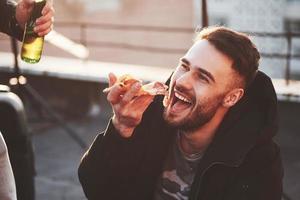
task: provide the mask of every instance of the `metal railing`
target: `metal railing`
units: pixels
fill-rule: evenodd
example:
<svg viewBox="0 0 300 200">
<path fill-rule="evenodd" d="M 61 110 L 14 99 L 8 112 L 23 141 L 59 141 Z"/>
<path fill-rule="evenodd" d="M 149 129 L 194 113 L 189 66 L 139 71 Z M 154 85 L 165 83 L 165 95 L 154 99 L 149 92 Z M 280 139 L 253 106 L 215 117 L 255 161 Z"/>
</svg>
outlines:
<svg viewBox="0 0 300 200">
<path fill-rule="evenodd" d="M 74 28 L 79 29 L 79 40 L 74 40 L 88 47 L 104 47 L 124 49 L 138 51 L 142 51 L 154 53 L 173 54 L 184 54 L 187 49 L 185 48 L 173 48 L 157 47 L 141 45 L 136 45 L 124 42 L 125 43 L 117 42 L 105 41 L 89 40 L 87 36 L 87 30 L 91 29 L 102 30 L 130 31 L 154 32 L 171 33 L 192 34 L 198 30 L 193 28 L 173 27 L 152 26 L 140 25 L 127 25 L 104 23 L 98 23 L 76 22 L 56 22 L 54 27 L 63 28 Z M 298 38 L 300 39 L 300 32 L 286 32 L 278 33 L 258 32 L 254 32 L 248 31 L 244 33 L 246 33 L 256 37 L 269 38 L 284 38 L 287 43 L 287 48 L 285 53 L 275 53 L 261 52 L 261 56 L 267 58 L 286 59 L 285 73 L 284 77 L 287 85 L 290 83 L 291 72 L 290 68 L 291 64 L 291 59 L 300 59 L 300 54 L 292 54 L 292 45 L 293 39 Z"/>
<path fill-rule="evenodd" d="M 153 53 L 172 54 L 184 54 L 187 50 L 187 48 L 176 48 L 160 47 L 141 45 L 132 44 L 124 42 L 101 41 L 92 39 L 89 39 L 87 31 L 92 29 L 99 30 L 112 30 L 116 31 L 147 32 L 151 32 L 185 34 L 192 34 L 199 29 L 192 28 L 180 27 L 151 26 L 141 25 L 128 25 L 105 23 L 76 22 L 61 21 L 59 22 L 55 22 L 55 27 L 63 29 L 70 28 L 79 30 L 79 39 L 69 38 L 73 40 L 82 44 L 87 47 L 102 47 L 131 50 L 134 51 L 141 51 Z M 260 52 L 262 57 L 269 58 L 283 59 L 286 60 L 284 77 L 287 85 L 290 83 L 291 73 L 291 59 L 300 59 L 300 54 L 296 54 L 292 53 L 292 47 L 293 39 L 300 38 L 300 32 L 285 32 L 279 33 L 257 32 L 246 31 L 245 33 L 258 38 L 283 38 L 287 43 L 287 48 L 285 53 L 276 53 Z"/>
</svg>

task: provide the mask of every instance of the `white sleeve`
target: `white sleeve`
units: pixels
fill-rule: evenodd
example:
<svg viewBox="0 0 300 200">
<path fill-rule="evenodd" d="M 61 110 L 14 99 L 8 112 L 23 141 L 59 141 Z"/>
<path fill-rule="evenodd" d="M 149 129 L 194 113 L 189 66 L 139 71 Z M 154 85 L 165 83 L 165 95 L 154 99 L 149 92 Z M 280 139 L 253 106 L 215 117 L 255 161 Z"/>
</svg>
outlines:
<svg viewBox="0 0 300 200">
<path fill-rule="evenodd" d="M 7 149 L 4 139 L 2 136 L 1 131 L 0 134 L 0 199 L 3 200 L 15 200 L 17 199 L 16 195 L 16 191 L 15 182 L 11 166 Z"/>
</svg>

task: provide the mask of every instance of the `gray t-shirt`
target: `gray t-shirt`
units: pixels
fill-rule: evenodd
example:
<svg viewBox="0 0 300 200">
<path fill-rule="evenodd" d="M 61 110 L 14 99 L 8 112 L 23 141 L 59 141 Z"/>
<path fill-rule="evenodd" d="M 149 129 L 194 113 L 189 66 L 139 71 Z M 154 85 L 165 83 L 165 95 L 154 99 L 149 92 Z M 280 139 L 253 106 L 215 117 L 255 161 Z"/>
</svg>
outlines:
<svg viewBox="0 0 300 200">
<path fill-rule="evenodd" d="M 166 160 L 164 166 L 163 172 L 158 181 L 157 186 L 154 197 L 154 200 L 188 200 L 189 194 L 194 177 L 196 172 L 196 168 L 203 154 L 204 153 L 199 153 L 191 155 L 186 155 L 182 150 L 180 146 L 179 139 L 179 132 L 178 137 L 174 140 L 173 144 L 170 149 Z"/>
</svg>

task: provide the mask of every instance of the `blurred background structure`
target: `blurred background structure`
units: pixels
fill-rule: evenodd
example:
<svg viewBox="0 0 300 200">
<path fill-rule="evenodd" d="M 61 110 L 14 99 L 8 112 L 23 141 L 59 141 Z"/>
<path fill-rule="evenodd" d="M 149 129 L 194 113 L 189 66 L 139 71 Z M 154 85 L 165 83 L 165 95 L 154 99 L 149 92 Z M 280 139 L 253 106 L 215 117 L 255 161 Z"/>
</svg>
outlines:
<svg viewBox="0 0 300 200">
<path fill-rule="evenodd" d="M 187 1 L 177 0 L 58 0 L 53 2 L 56 10 L 55 25 L 55 31 L 48 36 L 41 62 L 35 65 L 30 65 L 20 62 L 21 71 L 26 75 L 30 83 L 50 104 L 81 136 L 86 144 L 90 144 L 96 134 L 105 128 L 106 123 L 111 113 L 109 106 L 101 92 L 106 85 L 107 74 L 111 71 L 120 74 L 130 73 L 146 81 L 156 80 L 165 81 L 177 64 L 179 59 L 192 44 L 195 33 L 202 25 L 202 7 L 204 0 L 191 0 Z M 254 0 L 250 1 L 236 0 L 208 0 L 207 5 L 208 21 L 209 25 L 223 25 L 239 31 L 247 32 L 252 36 L 262 55 L 260 69 L 272 78 L 279 99 L 280 129 L 276 139 L 281 147 L 285 170 L 283 199 L 300 200 L 300 137 L 299 133 L 300 92 L 300 0 Z M 57 199 L 85 199 L 77 178 L 77 167 L 84 150 L 64 133 L 61 129 L 38 104 L 23 96 L 23 98 L 35 149 L 37 174 L 36 179 L 36 195 L 38 200 Z M 9 84 L 13 63 L 10 40 L 7 36 L 0 34 L 0 84 Z"/>
</svg>

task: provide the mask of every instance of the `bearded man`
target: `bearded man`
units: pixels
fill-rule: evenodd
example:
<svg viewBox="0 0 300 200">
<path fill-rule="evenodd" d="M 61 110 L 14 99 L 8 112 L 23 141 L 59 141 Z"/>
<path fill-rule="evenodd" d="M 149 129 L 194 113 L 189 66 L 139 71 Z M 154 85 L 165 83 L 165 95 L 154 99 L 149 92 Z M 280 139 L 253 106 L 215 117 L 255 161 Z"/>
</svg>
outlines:
<svg viewBox="0 0 300 200">
<path fill-rule="evenodd" d="M 119 83 L 118 79 L 114 74 L 109 75 L 109 90 L 107 90 L 107 99 L 111 104 L 114 114 L 105 131 L 97 136 L 93 143 L 82 159 L 79 169 L 79 178 L 86 196 L 90 200 L 109 199 L 136 200 L 242 200 L 281 200 L 283 171 L 279 149 L 272 139 L 277 130 L 277 98 L 270 78 L 258 70 L 260 55 L 257 49 L 248 36 L 224 27 L 210 27 L 201 31 L 197 36 L 193 45 L 182 58 L 168 82 L 169 88 L 166 96 L 138 95 L 143 87 L 139 81 L 131 81 L 127 87 Z"/>
</svg>

